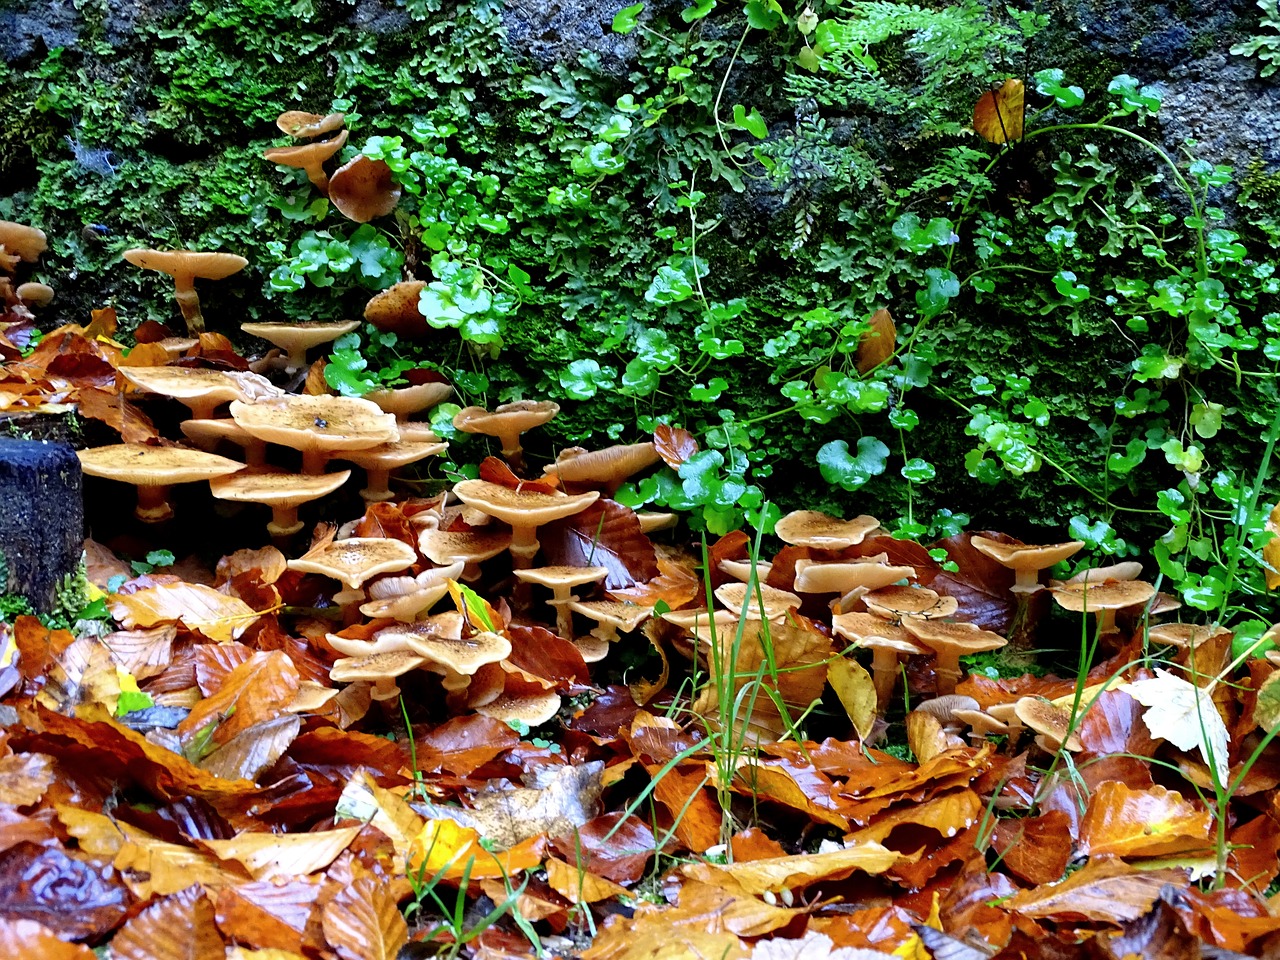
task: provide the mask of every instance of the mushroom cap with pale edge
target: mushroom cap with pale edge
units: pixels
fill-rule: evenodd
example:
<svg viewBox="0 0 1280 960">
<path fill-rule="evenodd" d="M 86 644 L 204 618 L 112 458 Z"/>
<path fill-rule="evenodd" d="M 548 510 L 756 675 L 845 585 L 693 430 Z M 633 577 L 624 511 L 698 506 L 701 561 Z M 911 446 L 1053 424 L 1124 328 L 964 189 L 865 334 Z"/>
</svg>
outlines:
<svg viewBox="0 0 1280 960">
<path fill-rule="evenodd" d="M 244 464 L 207 452 L 180 447 L 160 447 L 126 443 L 77 451 L 84 474 L 127 482 L 142 486 L 168 485 L 206 480 L 231 474 L 243 469 Z"/>
<path fill-rule="evenodd" d="M 330 139 L 285 147 L 278 147 L 265 150 L 262 155 L 263 158 L 280 165 L 294 167 L 305 167 L 328 160 L 346 144 L 349 134 L 344 128 L 338 135 Z"/>
<path fill-rule="evenodd" d="M 523 432 L 546 423 L 559 413 L 559 405 L 551 401 L 540 401 L 523 400 L 500 405 L 492 413 L 481 407 L 471 406 L 461 409 L 453 418 L 455 428 L 464 432 L 496 436 L 509 431 Z"/>
<path fill-rule="evenodd" d="M 715 596 L 728 609 L 736 614 L 745 613 L 748 619 L 778 619 L 786 616 L 788 612 L 800 606 L 802 600 L 795 594 L 757 582 L 756 589 L 748 590 L 748 584 L 734 581 L 722 585 L 715 590 Z"/>
<path fill-rule="evenodd" d="M 670 512 L 648 512 L 642 511 L 635 514 L 643 533 L 648 534 L 676 526 L 678 519 L 677 514 Z"/>
<path fill-rule="evenodd" d="M 1015 714 L 1023 725 L 1046 737 L 1055 745 L 1061 745 L 1071 752 L 1083 750 L 1083 745 L 1074 731 L 1068 739 L 1067 733 L 1070 723 L 1070 714 L 1039 697 L 1030 696 L 1019 699 L 1013 706 Z"/>
<path fill-rule="evenodd" d="M 435 563 L 445 564 L 460 561 L 475 563 L 489 559 L 508 549 L 512 539 L 510 531 L 463 530 L 453 531 L 442 531 L 428 526 L 419 533 L 418 546 L 423 555 Z"/>
<path fill-rule="evenodd" d="M 915 655 L 926 653 L 924 649 L 912 641 L 911 636 L 901 627 L 868 613 L 855 612 L 834 615 L 831 620 L 832 631 L 836 635 L 868 649 L 884 648 Z"/>
<path fill-rule="evenodd" d="M 894 566 L 873 562 L 860 562 L 824 563 L 807 559 L 798 559 L 795 563 L 794 590 L 803 593 L 844 593 L 857 588 L 876 590 L 916 576 L 915 568 L 910 566 Z"/>
<path fill-rule="evenodd" d="M 921 643 L 936 651 L 943 648 L 958 649 L 965 655 L 1002 648 L 1009 641 L 993 632 L 984 630 L 972 623 L 956 621 L 945 621 L 910 617 L 903 620 L 903 628 Z"/>
<path fill-rule="evenodd" d="M 759 562 L 727 560 L 722 560 L 719 565 L 719 569 L 728 576 L 743 583 L 748 582 L 753 568 L 756 572 L 756 579 L 762 582 L 768 578 L 772 568 L 772 564 L 768 562 Z"/>
<path fill-rule="evenodd" d="M 1038 571 L 1050 567 L 1063 560 L 1067 559 L 1084 547 L 1084 542 L 1076 540 L 1050 545 L 1036 545 L 1004 543 L 979 536 L 973 536 L 969 540 L 975 549 L 1004 566 L 1015 571 Z"/>
<path fill-rule="evenodd" d="M 943 723 L 947 723 L 957 719 L 956 712 L 960 710 L 966 710 L 975 711 L 980 710 L 980 704 L 976 699 L 964 695 L 950 694 L 923 701 L 914 709 L 930 714 Z"/>
<path fill-rule="evenodd" d="M 289 508 L 321 498 L 339 489 L 350 476 L 350 470 L 326 474 L 302 475 L 284 472 L 246 472 L 209 481 L 214 498 L 228 500 L 257 503 L 275 507 Z"/>
<path fill-rule="evenodd" d="M 802 510 L 790 513 L 778 520 L 774 528 L 775 535 L 785 542 L 794 545 L 829 550 L 840 550 L 861 543 L 865 537 L 880 527 L 879 520 L 863 514 L 851 520 L 841 520 L 816 511 Z"/>
<path fill-rule="evenodd" d="M 512 571 L 520 580 L 537 584 L 550 588 L 558 586 L 573 587 L 602 580 L 608 575 L 608 568 L 593 566 L 583 567 L 563 566 L 551 566 L 535 569 L 525 569 Z"/>
<path fill-rule="evenodd" d="M 610 651 L 611 645 L 608 641 L 590 634 L 580 637 L 573 638 L 572 642 L 582 656 L 584 663 L 590 664 L 604 660 Z"/>
<path fill-rule="evenodd" d="M 701 630 L 714 623 L 717 628 L 738 623 L 739 616 L 727 610 L 715 610 L 713 614 L 704 609 L 669 611 L 661 615 L 661 618 L 687 631 Z"/>
<path fill-rule="evenodd" d="M 924 587 L 909 585 L 905 586 L 888 586 L 869 593 L 862 598 L 869 611 L 888 619 L 907 617 L 926 619 L 941 618 L 953 615 L 958 610 L 958 602 L 954 597 L 943 595 Z"/>
<path fill-rule="evenodd" d="M 421 291 L 426 288 L 426 281 L 409 280 L 399 282 L 378 293 L 368 301 L 364 310 L 364 319 L 384 332 L 394 332 L 406 336 L 417 336 L 430 329 L 418 307 Z"/>
<path fill-rule="evenodd" d="M 394 211 L 401 197 L 401 187 L 395 183 L 389 166 L 384 162 L 360 154 L 336 170 L 329 179 L 329 200 L 346 217 L 354 222 L 365 223 Z"/>
<path fill-rule="evenodd" d="M 1150 626 L 1147 631 L 1148 638 L 1153 642 L 1164 645 L 1170 645 L 1185 649 L 1193 643 L 1197 646 L 1213 637 L 1230 631 L 1220 626 L 1182 623 L 1163 623 Z"/>
<path fill-rule="evenodd" d="M 481 666 L 502 661 L 511 654 L 511 643 L 505 636 L 484 630 L 466 638 L 450 636 L 433 626 L 432 620 L 383 628 L 375 635 L 403 642 L 410 652 L 429 661 L 440 664 L 462 675 L 473 675 Z"/>
<path fill-rule="evenodd" d="M 25 304 L 38 308 L 46 306 L 55 298 L 55 290 L 46 284 L 35 282 L 26 282 L 18 286 L 14 292 L 17 297 Z"/>
<path fill-rule="evenodd" d="M 47 238 L 42 230 L 12 221 L 0 220 L 0 244 L 6 252 L 17 257 L 26 262 L 35 262 L 47 248 Z"/>
<path fill-rule="evenodd" d="M 1086 582 L 1097 583 L 1113 580 L 1134 580 L 1141 576 L 1142 570 L 1142 564 L 1137 561 L 1122 561 L 1111 565 L 1083 570 L 1063 582 L 1067 584 L 1082 583 Z"/>
<path fill-rule="evenodd" d="M 653 441 L 635 444 L 610 446 L 596 451 L 589 451 L 573 448 L 561 452 L 556 461 L 544 468 L 544 474 L 557 476 L 564 482 L 593 482 L 606 483 L 619 482 L 657 462 L 660 458 Z"/>
<path fill-rule="evenodd" d="M 476 713 L 505 722 L 520 721 L 531 727 L 538 726 L 552 719 L 560 708 L 561 699 L 559 695 L 553 692 L 513 696 L 504 693 L 489 703 L 475 708 Z"/>
<path fill-rule="evenodd" d="M 652 615 L 652 608 L 618 601 L 574 601 L 569 604 L 571 610 L 597 622 L 602 626 L 612 627 L 623 633 L 631 632 Z"/>
<path fill-rule="evenodd" d="M 291 351 L 298 348 L 306 349 L 336 340 L 339 336 L 356 330 L 359 326 L 358 320 L 332 323 L 309 322 L 305 323 L 279 323 L 265 322 L 241 324 L 241 330 L 249 335 L 261 338 L 287 351 Z"/>
<path fill-rule="evenodd" d="M 237 424 L 233 419 L 186 419 L 178 426 L 189 439 L 196 441 L 209 441 L 226 440 L 239 444 L 259 441 Z"/>
<path fill-rule="evenodd" d="M 385 577 L 372 583 L 367 590 L 371 599 L 360 606 L 360 612 L 374 619 L 389 618 L 404 622 L 413 622 L 420 613 L 432 607 L 449 592 L 449 584 L 444 580 L 420 583 L 416 577 Z"/>
<path fill-rule="evenodd" d="M 399 571 L 411 566 L 417 559 L 417 554 L 412 547 L 400 541 L 386 538 L 351 538 L 343 540 L 335 540 L 319 548 L 311 550 L 301 558 L 288 561 L 289 569 L 320 574 L 341 581 L 354 591 L 366 581 L 379 574 Z"/>
<path fill-rule="evenodd" d="M 1009 732 L 1009 726 L 979 709 L 959 709 L 954 711 L 953 715 L 955 719 L 968 725 L 975 735 L 983 737 L 993 734 L 1005 734 Z"/>
<path fill-rule="evenodd" d="M 440 441 L 412 440 L 402 439 L 393 443 L 387 443 L 364 449 L 344 452 L 337 458 L 349 461 L 367 469 L 395 469 L 441 453 L 449 447 L 448 443 Z"/>
<path fill-rule="evenodd" d="M 513 489 L 484 480 L 471 479 L 458 482 L 453 489 L 454 495 L 467 504 L 514 527 L 536 527 L 583 511 L 600 497 L 599 491 L 593 491 L 572 495 Z"/>
<path fill-rule="evenodd" d="M 363 397 L 377 404 L 379 408 L 400 418 L 404 418 L 435 406 L 447 399 L 453 393 L 453 384 L 446 382 L 431 382 L 423 384 L 389 389 L 371 391 Z"/>
<path fill-rule="evenodd" d="M 1055 601 L 1065 609 L 1074 612 L 1116 610 L 1145 603 L 1155 595 L 1155 586 L 1143 581 L 1113 581 L 1092 584 L 1080 583 L 1051 588 Z"/>
<path fill-rule="evenodd" d="M 359 657 L 338 659 L 330 669 L 330 678 L 337 682 L 372 681 L 393 679 L 424 665 L 427 660 L 404 649 L 377 653 Z"/>
<path fill-rule="evenodd" d="M 223 371 L 193 368 L 165 366 L 143 367 L 126 367 L 119 368 L 119 372 L 131 383 L 142 391 L 178 399 L 207 399 L 222 402 L 248 399 L 243 383 Z M 266 390 L 278 392 L 277 388 L 261 377 Z"/>
<path fill-rule="evenodd" d="M 300 450 L 325 450 L 330 451 L 363 449 L 398 440 L 399 434 L 394 416 L 384 413 L 373 403 L 357 398 L 335 396 L 288 395 L 249 403 L 233 402 L 230 408 L 231 417 L 251 434 L 259 439 Z"/>
<path fill-rule="evenodd" d="M 196 278 L 214 280 L 222 279 L 243 270 L 249 262 L 243 257 L 225 252 L 200 252 L 184 250 L 158 250 L 136 248 L 124 252 L 122 256 L 128 262 L 140 268 L 159 272 L 178 278 Z"/>
<path fill-rule="evenodd" d="M 285 134 L 296 139 L 309 139 L 342 128 L 346 116 L 342 113 L 331 113 L 326 116 L 299 111 L 286 111 L 277 118 L 276 125 Z"/>
</svg>

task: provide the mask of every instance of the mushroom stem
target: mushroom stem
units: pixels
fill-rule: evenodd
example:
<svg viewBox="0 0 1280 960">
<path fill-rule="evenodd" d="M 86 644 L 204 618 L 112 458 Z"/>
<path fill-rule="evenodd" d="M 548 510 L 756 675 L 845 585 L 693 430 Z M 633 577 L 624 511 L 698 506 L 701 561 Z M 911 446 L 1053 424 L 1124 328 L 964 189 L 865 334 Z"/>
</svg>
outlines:
<svg viewBox="0 0 1280 960">
<path fill-rule="evenodd" d="M 1117 610 L 1113 609 L 1100 609 L 1096 611 L 1097 617 L 1097 636 L 1104 636 L 1108 634 L 1117 632 L 1116 620 Z"/>
<path fill-rule="evenodd" d="M 553 599 L 546 602 L 555 609 L 557 632 L 558 636 L 568 639 L 573 639 L 572 612 L 568 604 L 578 599 L 570 593 L 570 588 L 556 585 L 552 587 L 554 594 Z"/>
<path fill-rule="evenodd" d="M 527 569 L 531 567 L 533 559 L 541 546 L 536 536 L 537 526 L 512 526 L 512 541 L 509 548 L 513 561 L 513 569 Z"/>
<path fill-rule="evenodd" d="M 194 286 L 194 277 L 179 275 L 174 277 L 175 285 L 175 296 L 185 321 L 189 337 L 197 337 L 205 331 L 205 323 L 198 295 Z"/>
<path fill-rule="evenodd" d="M 898 654 L 893 650 L 885 648 L 874 648 L 873 652 L 872 669 L 874 687 L 876 691 L 878 708 L 882 711 L 886 708 L 891 699 L 896 682 L 900 660 Z"/>
<path fill-rule="evenodd" d="M 936 681 L 936 691 L 938 696 L 946 696 L 954 693 L 962 673 L 959 661 L 959 651 L 955 649 L 938 649 L 936 655 L 935 671 Z"/>
<path fill-rule="evenodd" d="M 366 467 L 367 483 L 366 487 L 360 491 L 361 497 L 367 502 L 380 502 L 392 499 L 393 495 L 389 489 L 390 468 Z"/>
<path fill-rule="evenodd" d="M 329 178 L 323 167 L 323 161 L 317 159 L 304 164 L 303 169 L 309 180 L 317 189 L 320 193 L 327 197 L 328 195 Z"/>
<path fill-rule="evenodd" d="M 273 519 L 267 526 L 268 532 L 274 537 L 286 537 L 298 532 L 304 525 L 297 517 L 298 506 L 278 506 L 273 506 Z"/>
<path fill-rule="evenodd" d="M 308 367 L 306 353 L 307 349 L 305 345 L 298 344 L 290 346 L 285 368 L 286 372 L 290 372 Z"/>
<path fill-rule="evenodd" d="M 136 517 L 146 523 L 158 523 L 172 518 L 174 512 L 169 500 L 170 486 L 165 484 L 155 485 L 138 485 Z"/>
<path fill-rule="evenodd" d="M 319 449 L 303 450 L 302 465 L 302 472 L 308 474 L 319 474 L 325 472 L 326 463 L 330 455 L 329 451 Z"/>
<path fill-rule="evenodd" d="M 208 420 L 215 419 L 215 412 L 218 406 L 225 401 L 219 399 L 206 397 L 193 397 L 189 398 L 180 398 L 180 402 L 187 406 L 191 411 L 190 419 L 201 420 Z"/>
</svg>

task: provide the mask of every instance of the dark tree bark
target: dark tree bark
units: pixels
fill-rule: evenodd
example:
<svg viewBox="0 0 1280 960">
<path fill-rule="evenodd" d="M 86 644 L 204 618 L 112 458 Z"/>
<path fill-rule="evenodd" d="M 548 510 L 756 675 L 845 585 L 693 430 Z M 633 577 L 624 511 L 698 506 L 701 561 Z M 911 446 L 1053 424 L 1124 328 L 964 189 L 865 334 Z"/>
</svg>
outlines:
<svg viewBox="0 0 1280 960">
<path fill-rule="evenodd" d="M 56 591 L 63 578 L 75 570 L 83 553 L 84 521 L 81 466 L 72 447 L 62 444 L 0 438 L 0 548 L 8 575 L 0 583 L 0 592 L 26 596 L 38 612 L 48 612 L 54 608 Z"/>
</svg>

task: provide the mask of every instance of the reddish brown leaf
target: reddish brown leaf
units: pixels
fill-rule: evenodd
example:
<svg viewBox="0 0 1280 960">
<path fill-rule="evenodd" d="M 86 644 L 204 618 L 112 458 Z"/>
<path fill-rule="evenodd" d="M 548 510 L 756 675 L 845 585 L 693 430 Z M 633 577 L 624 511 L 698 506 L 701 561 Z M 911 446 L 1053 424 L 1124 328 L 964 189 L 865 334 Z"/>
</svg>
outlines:
<svg viewBox="0 0 1280 960">
<path fill-rule="evenodd" d="M 199 643 L 192 646 L 196 682 L 203 697 L 210 697 L 221 689 L 230 673 L 254 655 L 254 649 L 239 642 L 233 642 L 215 644 Z"/>
<path fill-rule="evenodd" d="M 528 480 L 518 477 L 511 469 L 504 460 L 489 455 L 482 461 L 479 468 L 479 478 L 511 489 L 543 493 L 555 493 L 557 489 L 556 485 L 542 480 Z"/>
<path fill-rule="evenodd" d="M 643 606 L 652 606 L 664 601 L 671 609 L 680 609 L 693 601 L 702 592 L 703 584 L 689 566 L 664 558 L 658 558 L 657 563 L 659 575 L 645 582 L 630 587 L 610 590 L 608 595 L 616 600 L 627 601 Z"/>
<path fill-rule="evenodd" d="M 354 536 L 366 538 L 380 538 L 398 540 L 416 548 L 418 541 L 418 534 L 401 511 L 399 506 L 391 502 L 370 503 L 364 515 L 357 524 Z"/>
<path fill-rule="evenodd" d="M 105 389 L 87 387 L 80 390 L 78 394 L 80 412 L 83 416 L 101 421 L 120 433 L 122 441 L 128 443 L 151 443 L 159 440 L 160 434 L 149 417 L 121 394 Z"/>
<path fill-rule="evenodd" d="M 664 424 L 657 427 L 654 433 L 655 449 L 666 464 L 674 470 L 699 451 L 699 446 L 691 433 L 683 428 L 669 426 Z"/>
<path fill-rule="evenodd" d="M 120 960 L 224 960 L 225 947 L 216 925 L 213 905 L 199 886 L 191 886 L 152 905 L 124 925 L 111 942 L 111 955 Z"/>
<path fill-rule="evenodd" d="M 259 949 L 276 949 L 302 953 L 307 927 L 322 890 L 323 881 L 317 877 L 290 880 L 280 884 L 261 882 L 245 883 L 219 893 L 217 903 L 217 923 L 227 937 Z"/>
<path fill-rule="evenodd" d="M 530 673 L 546 679 L 561 682 L 558 687 L 562 692 L 568 689 L 571 683 L 588 683 L 590 679 L 588 669 L 577 647 L 569 641 L 542 627 L 510 624 L 506 632 L 512 642 L 512 652 L 506 660 Z"/>
<path fill-rule="evenodd" d="M 189 745 L 210 722 L 216 724 L 212 740 L 218 744 L 225 744 L 238 734 L 258 723 L 276 718 L 291 704 L 298 691 L 300 678 L 291 660 L 282 652 L 273 651 L 254 655 L 231 672 L 216 693 L 198 704 L 176 729 L 176 733 Z"/>
<path fill-rule="evenodd" d="M 0 919 L 0 955 L 13 960 L 96 960 L 97 955 L 82 944 L 68 943 L 47 927 L 33 920 L 21 919 Z"/>
<path fill-rule="evenodd" d="M 1060 811 L 1051 811 L 1038 817 L 1000 820 L 994 832 L 992 845 L 1001 858 L 1001 862 L 1011 873 L 1032 884 L 1054 883 L 1061 879 L 1072 853 L 1069 817 Z"/>
<path fill-rule="evenodd" d="M 1080 920 L 1118 922 L 1135 919 L 1145 914 L 1158 897 L 1166 882 L 1185 887 L 1187 879 L 1182 871 L 1168 869 L 1139 871 L 1118 860 L 1091 860 L 1087 865 L 1057 885 L 1040 887 L 1020 893 L 1005 903 L 1007 907 L 1029 917 L 1065 921 Z"/>
<path fill-rule="evenodd" d="M 870 316 L 870 329 L 862 335 L 854 356 L 855 366 L 860 374 L 866 374 L 891 357 L 896 346 L 896 329 L 891 315 L 887 309 L 879 309 Z"/>
<path fill-rule="evenodd" d="M 23 753 L 0 757 L 0 803 L 21 807 L 37 803 L 54 780 L 51 758 L 40 753 Z"/>
<path fill-rule="evenodd" d="M 241 600 L 221 593 L 211 587 L 180 581 L 145 587 L 125 594 L 124 588 L 110 599 L 110 607 L 113 615 L 126 627 L 142 626 L 149 627 L 160 623 L 181 622 L 190 630 L 197 630 L 213 641 L 227 641 L 238 637 L 258 618 L 258 613 Z"/>
<path fill-rule="evenodd" d="M 605 588 L 611 591 L 651 580 L 660 574 L 653 544 L 643 532 L 634 511 L 612 500 L 601 499 L 580 513 L 542 528 L 537 532 L 547 565 L 600 566 L 610 571 L 604 582 Z"/>
<path fill-rule="evenodd" d="M 1242 826 L 1237 826 L 1228 834 L 1228 843 L 1231 848 L 1229 859 L 1228 885 L 1245 887 L 1261 894 L 1280 871 L 1280 827 L 1272 817 L 1264 814 L 1254 818 Z"/>
<path fill-rule="evenodd" d="M 167 338 L 175 337 L 176 335 L 169 327 L 155 320 L 144 320 L 134 331 L 135 342 L 140 344 L 155 343 Z"/>
<path fill-rule="evenodd" d="M 1008 590 L 1015 580 L 1014 572 L 974 549 L 970 541 L 973 534 L 965 533 L 935 542 L 930 549 L 942 548 L 947 551 L 948 558 L 958 565 L 958 571 L 952 572 L 939 569 L 927 585 L 937 592 L 954 597 L 960 603 L 956 618 L 972 622 L 985 629 L 1004 634 L 1010 626 L 1017 605 L 1016 596 Z M 980 534 L 1003 542 L 1010 539 L 1003 535 L 987 533 Z"/>
<path fill-rule="evenodd" d="M 643 875 L 647 864 L 655 852 L 656 840 L 650 827 L 636 816 L 623 817 L 621 811 L 604 814 L 585 823 L 574 832 L 551 840 L 553 847 L 571 864 L 581 863 L 590 872 L 620 884 L 629 884 L 638 881 Z"/>
<path fill-rule="evenodd" d="M 32 920 L 44 925 L 65 939 L 87 939 L 101 936 L 114 928 L 123 918 L 130 901 L 129 894 L 111 867 L 73 858 L 58 848 L 37 846 L 31 843 L 21 843 L 0 854 L 0 919 L 9 921 Z"/>
<path fill-rule="evenodd" d="M 408 927 L 389 889 L 369 877 L 360 877 L 348 886 L 343 887 L 331 901 L 323 907 L 322 922 L 325 936 L 329 944 L 343 960 L 395 960 L 400 949 L 408 940 Z"/>
</svg>

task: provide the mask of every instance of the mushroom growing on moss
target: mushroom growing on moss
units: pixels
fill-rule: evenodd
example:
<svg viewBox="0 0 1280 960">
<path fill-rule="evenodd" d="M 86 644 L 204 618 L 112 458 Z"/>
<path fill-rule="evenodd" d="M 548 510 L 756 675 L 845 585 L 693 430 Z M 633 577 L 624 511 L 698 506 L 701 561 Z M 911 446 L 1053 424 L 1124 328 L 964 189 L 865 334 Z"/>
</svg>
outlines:
<svg viewBox="0 0 1280 960">
<path fill-rule="evenodd" d="M 299 140 L 310 139 L 342 128 L 345 121 L 345 115 L 341 113 L 331 113 L 326 116 L 299 111 L 286 111 L 278 116 L 276 125 L 286 135 Z"/>
<path fill-rule="evenodd" d="M 1014 593 L 1033 593 L 1043 588 L 1038 581 L 1039 572 L 1067 559 L 1084 547 L 1084 543 L 1078 540 L 1048 545 L 1033 545 L 1018 543 L 1006 543 L 979 536 L 972 536 L 969 541 L 976 550 L 1015 572 L 1015 583 L 1011 589 Z"/>
<path fill-rule="evenodd" d="M 394 211 L 401 197 L 401 187 L 394 181 L 390 167 L 383 160 L 375 160 L 360 154 L 335 171 L 328 183 L 328 195 L 331 202 L 346 218 L 358 223 L 364 223 Z"/>
<path fill-rule="evenodd" d="M 184 318 L 189 336 L 198 337 L 205 329 L 205 321 L 194 283 L 196 279 L 220 280 L 243 270 L 249 262 L 243 257 L 225 252 L 199 252 L 184 250 L 168 250 L 132 249 L 124 252 L 123 258 L 134 266 L 166 274 L 173 278 L 176 298 Z"/>
<path fill-rule="evenodd" d="M 330 139 L 292 146 L 272 148 L 263 152 L 263 158 L 282 166 L 302 169 L 312 184 L 323 194 L 327 196 L 329 179 L 323 167 L 324 163 L 340 150 L 346 143 L 348 138 L 348 131 L 343 129 L 338 135 Z"/>
<path fill-rule="evenodd" d="M 557 415 L 560 408 L 555 402 L 523 400 L 500 405 L 492 412 L 474 406 L 463 408 L 454 417 L 454 427 L 464 432 L 488 435 L 499 439 L 503 456 L 513 468 L 518 470 L 522 463 L 521 436 L 526 432 L 549 421 Z"/>
<path fill-rule="evenodd" d="M 514 566 L 521 569 L 530 567 L 540 545 L 536 535 L 537 527 L 582 512 L 599 498 L 597 490 L 571 496 L 559 492 L 547 493 L 531 490 L 514 489 L 484 480 L 462 480 L 454 486 L 453 493 L 466 504 L 511 526 L 512 530 L 511 552 Z"/>
</svg>

